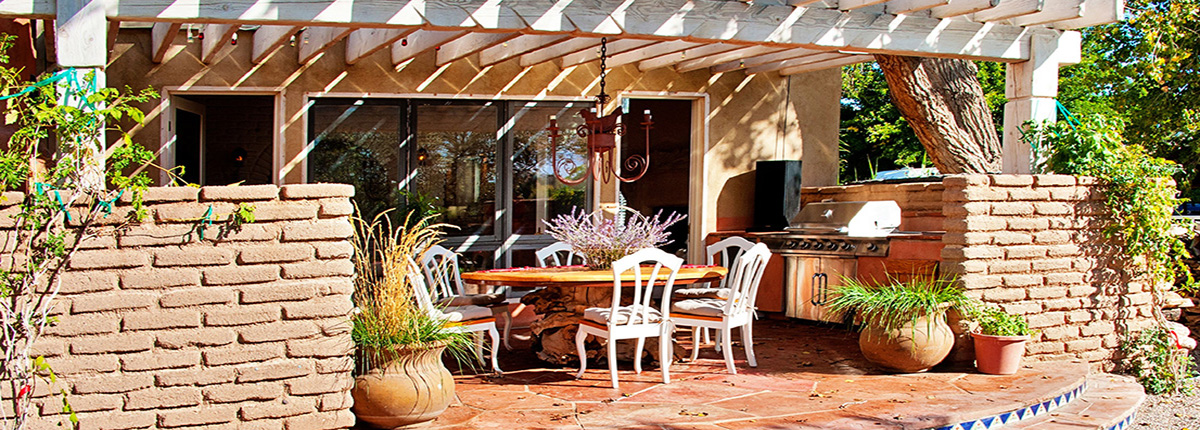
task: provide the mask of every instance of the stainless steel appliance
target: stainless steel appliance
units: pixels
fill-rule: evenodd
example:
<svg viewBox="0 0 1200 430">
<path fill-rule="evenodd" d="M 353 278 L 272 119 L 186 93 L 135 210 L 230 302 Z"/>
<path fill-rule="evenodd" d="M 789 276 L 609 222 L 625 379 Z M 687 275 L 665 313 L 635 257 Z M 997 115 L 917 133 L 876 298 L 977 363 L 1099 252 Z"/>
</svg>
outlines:
<svg viewBox="0 0 1200 430">
<path fill-rule="evenodd" d="M 820 202 L 807 205 L 792 219 L 786 232 L 760 235 L 760 240 L 784 258 L 784 312 L 789 317 L 841 323 L 841 315 L 832 314 L 825 309 L 832 288 L 841 285 L 844 277 L 855 277 L 857 270 L 857 256 L 887 256 L 889 248 L 888 236 L 900 225 L 900 208 L 895 201 L 868 201 L 864 202 Z"/>
</svg>

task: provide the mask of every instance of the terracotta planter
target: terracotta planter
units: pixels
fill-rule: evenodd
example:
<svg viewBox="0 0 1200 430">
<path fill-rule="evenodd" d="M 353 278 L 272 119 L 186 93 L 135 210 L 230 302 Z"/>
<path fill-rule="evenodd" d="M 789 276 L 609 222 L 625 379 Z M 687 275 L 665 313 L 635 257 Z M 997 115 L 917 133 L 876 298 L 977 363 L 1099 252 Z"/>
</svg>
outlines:
<svg viewBox="0 0 1200 430">
<path fill-rule="evenodd" d="M 401 428 L 430 421 L 442 414 L 454 398 L 454 379 L 442 363 L 441 356 L 446 347 L 444 343 L 398 347 L 389 357 L 393 357 L 382 366 L 374 368 L 355 378 L 355 384 L 351 392 L 354 402 L 352 410 L 359 421 L 375 427 L 388 429 Z"/>
<path fill-rule="evenodd" d="M 974 340 L 976 363 L 977 370 L 985 374 L 1008 375 L 1016 373 L 1020 366 L 1021 360 L 1025 352 L 1025 345 L 1029 336 L 997 336 L 971 333 Z"/>
<path fill-rule="evenodd" d="M 886 369 L 903 373 L 922 372 L 938 364 L 946 358 L 954 344 L 954 334 L 946 322 L 944 311 L 931 322 L 926 317 L 922 317 L 891 332 L 887 332 L 873 324 L 867 324 L 862 330 L 859 340 L 860 348 L 867 360 Z"/>
</svg>

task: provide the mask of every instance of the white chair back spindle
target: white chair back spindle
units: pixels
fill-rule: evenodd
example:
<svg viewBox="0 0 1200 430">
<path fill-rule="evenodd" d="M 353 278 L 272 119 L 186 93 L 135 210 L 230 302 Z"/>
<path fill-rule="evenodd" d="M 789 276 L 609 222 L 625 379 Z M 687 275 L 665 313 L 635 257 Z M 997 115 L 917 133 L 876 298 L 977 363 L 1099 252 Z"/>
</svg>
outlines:
<svg viewBox="0 0 1200 430">
<path fill-rule="evenodd" d="M 731 294 L 725 305 L 725 315 L 735 315 L 753 312 L 758 288 L 763 274 L 771 254 L 766 244 L 760 243 L 753 246 L 748 250 L 741 254 L 736 264 L 736 274 L 729 281 L 728 286 L 731 290 Z"/>
<path fill-rule="evenodd" d="M 535 254 L 539 267 L 563 266 L 577 264 L 586 264 L 586 260 L 583 255 L 576 252 L 571 246 L 564 242 L 556 242 L 556 243 L 540 249 L 535 252 Z"/>
<path fill-rule="evenodd" d="M 748 250 L 755 246 L 755 243 L 741 237 L 735 236 L 731 236 L 706 247 L 707 259 L 707 264 L 711 265 L 718 264 L 730 270 L 727 276 L 721 280 L 719 287 L 724 288 L 731 286 L 730 280 L 738 276 L 738 265 L 736 264 L 740 257 Z"/>
<path fill-rule="evenodd" d="M 459 270 L 457 255 L 452 251 L 439 245 L 432 245 L 424 254 L 420 263 L 428 284 L 428 288 L 432 293 L 432 299 L 437 300 L 465 294 Z"/>
<path fill-rule="evenodd" d="M 618 318 L 610 318 L 608 322 L 609 326 L 645 324 L 650 321 L 650 313 L 655 285 L 665 267 L 668 271 L 667 278 L 662 282 L 663 298 L 660 311 L 664 317 L 668 314 L 671 290 L 679 269 L 683 263 L 683 259 L 657 249 L 649 248 L 637 251 L 612 263 L 612 268 L 614 276 L 614 284 L 612 306 L 612 310 L 614 317 L 621 307 L 622 283 L 622 277 L 627 272 L 633 272 L 634 280 L 631 299 L 634 306 L 628 307 L 630 315 L 622 324 L 617 324 Z M 652 261 L 654 265 L 648 278 L 642 274 L 641 264 Z"/>
</svg>

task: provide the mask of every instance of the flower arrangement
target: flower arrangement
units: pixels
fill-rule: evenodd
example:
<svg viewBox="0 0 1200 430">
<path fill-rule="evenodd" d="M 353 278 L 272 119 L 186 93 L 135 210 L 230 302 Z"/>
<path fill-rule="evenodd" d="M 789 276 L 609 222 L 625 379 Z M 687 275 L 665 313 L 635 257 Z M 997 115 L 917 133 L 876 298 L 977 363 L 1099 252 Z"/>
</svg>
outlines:
<svg viewBox="0 0 1200 430">
<path fill-rule="evenodd" d="M 599 211 L 588 213 L 581 210 L 572 210 L 571 214 L 563 214 L 545 222 L 548 233 L 558 240 L 568 244 L 578 252 L 584 255 L 589 268 L 597 270 L 610 268 L 613 262 L 640 249 L 656 247 L 670 243 L 667 228 L 687 217 L 673 212 L 664 218 L 661 210 L 651 218 L 633 210 L 627 210 L 628 215 L 624 222 L 606 217 Z"/>
</svg>

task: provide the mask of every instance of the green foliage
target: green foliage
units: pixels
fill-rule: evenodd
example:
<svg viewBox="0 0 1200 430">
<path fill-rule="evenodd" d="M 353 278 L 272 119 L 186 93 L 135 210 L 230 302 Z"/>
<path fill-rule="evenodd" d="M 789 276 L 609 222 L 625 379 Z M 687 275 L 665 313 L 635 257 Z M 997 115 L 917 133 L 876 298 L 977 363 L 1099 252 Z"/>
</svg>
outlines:
<svg viewBox="0 0 1200 430">
<path fill-rule="evenodd" d="M 1124 254 L 1131 257 L 1129 266 L 1134 276 L 1149 274 L 1156 287 L 1174 285 L 1177 276 L 1183 277 L 1188 285 L 1192 283 L 1190 272 L 1179 256 L 1188 256 L 1185 244 L 1170 231 L 1181 223 L 1172 218 L 1173 209 L 1183 202 L 1176 197 L 1178 191 L 1170 182 L 1171 175 L 1179 171 L 1179 167 L 1171 161 L 1150 156 L 1142 146 L 1123 142 L 1123 122 L 1093 114 L 1077 124 L 1069 121 L 1040 125 L 1029 124 L 1023 138 L 1030 143 L 1038 156 L 1046 159 L 1043 170 L 1064 174 L 1091 176 L 1098 178 L 1104 186 L 1106 207 L 1111 211 L 1112 221 L 1105 229 L 1105 236 L 1122 240 Z"/>
<path fill-rule="evenodd" d="M 830 312 L 844 314 L 852 312 L 865 323 L 882 329 L 888 332 L 898 329 L 923 317 L 931 321 L 942 316 L 951 307 L 969 315 L 976 305 L 975 301 L 966 297 L 961 288 L 956 285 L 957 280 L 952 278 L 939 278 L 932 275 L 914 277 L 910 280 L 889 279 L 888 283 L 876 286 L 853 278 L 843 278 L 843 285 L 835 288 L 833 292 L 834 296 L 826 307 Z"/>
<path fill-rule="evenodd" d="M 1123 364 L 1151 394 L 1176 393 L 1190 394 L 1195 390 L 1194 373 L 1195 362 L 1185 349 L 1177 348 L 1169 332 L 1162 328 L 1154 327 L 1145 330 L 1132 337 L 1126 339 L 1122 342 L 1121 351 L 1124 355 Z"/>
<path fill-rule="evenodd" d="M 1174 176 L 1185 197 L 1195 200 L 1200 198 L 1200 55 L 1200 0 L 1127 0 L 1126 19 L 1122 22 L 1084 30 L 1083 61 L 1077 65 L 1063 68 L 1061 72 L 1059 99 L 1073 111 L 1085 117 L 1096 113 L 1121 118 L 1128 124 L 1124 133 L 1128 141 L 1140 143 L 1153 155 L 1174 161 L 1183 167 Z"/>
<path fill-rule="evenodd" d="M 994 336 L 1027 336 L 1034 333 L 1029 327 L 1027 322 L 1023 316 L 1010 314 L 998 308 L 988 306 L 977 308 L 971 318 L 979 324 L 979 331 L 981 334 Z"/>
<path fill-rule="evenodd" d="M 839 149 L 841 161 L 839 178 L 841 183 L 872 179 L 875 172 L 906 167 L 929 167 L 925 150 L 902 115 L 892 103 L 886 80 L 881 70 L 872 62 L 843 67 L 842 75 L 841 126 L 839 133 Z M 1000 63 L 976 62 L 979 71 L 977 75 L 991 110 L 999 134 L 1002 123 L 1003 107 L 1006 100 L 1004 96 L 1004 65 Z"/>
</svg>

